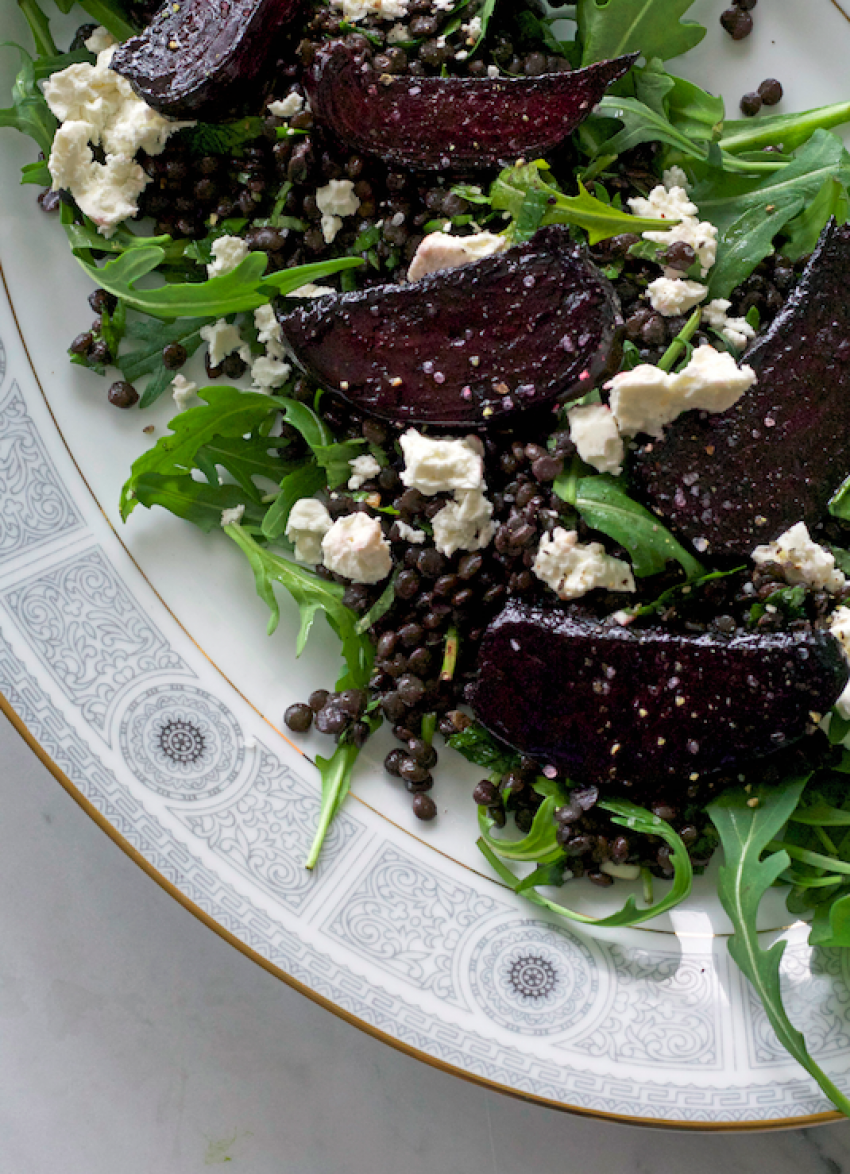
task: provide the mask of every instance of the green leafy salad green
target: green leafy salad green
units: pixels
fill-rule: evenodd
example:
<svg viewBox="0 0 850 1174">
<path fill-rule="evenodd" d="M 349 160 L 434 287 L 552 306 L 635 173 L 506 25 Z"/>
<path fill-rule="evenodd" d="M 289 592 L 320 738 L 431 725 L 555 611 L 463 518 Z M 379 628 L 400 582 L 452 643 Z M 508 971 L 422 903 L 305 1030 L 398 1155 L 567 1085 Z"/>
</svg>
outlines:
<svg viewBox="0 0 850 1174">
<path fill-rule="evenodd" d="M 577 67 L 633 52 L 642 56 L 574 134 L 568 167 L 534 159 L 519 161 L 487 184 L 459 183 L 453 191 L 473 213 L 435 215 L 424 230 L 477 228 L 502 233 L 510 243 L 526 242 L 539 228 L 560 223 L 590 247 L 624 235 L 659 231 L 659 221 L 630 214 L 620 186 L 623 156 L 646 144 L 654 145 L 657 184 L 666 169 L 681 168 L 701 216 L 718 228 L 717 260 L 706 277 L 709 299 L 726 299 L 774 252 L 795 262 L 810 253 L 829 218 L 846 221 L 850 204 L 850 157 L 835 129 L 850 122 L 850 101 L 800 113 L 728 119 L 723 101 L 670 69 L 670 62 L 701 42 L 707 30 L 687 16 L 694 0 L 581 0 L 550 19 L 530 4 L 515 18 L 521 34 Z M 134 463 L 121 493 L 120 512 L 126 522 L 137 507 L 161 507 L 212 535 L 220 532 L 244 555 L 274 632 L 280 617 L 279 587 L 292 599 L 300 614 L 296 653 L 300 655 L 320 614 L 340 640 L 339 690 L 368 690 L 376 655 L 370 629 L 393 606 L 395 574 L 363 615 L 346 606 L 344 587 L 295 560 L 286 527 L 295 503 L 346 485 L 353 460 L 369 455 L 383 469 L 392 456 L 387 446 L 340 435 L 328 421 L 321 389 L 306 403 L 289 380 L 269 390 L 216 384 L 198 389 L 198 402 L 173 416 L 167 433 Z M 97 326 L 108 362 L 80 360 L 100 374 L 110 367 L 141 392 L 140 407 L 146 410 L 170 388 L 175 374 L 162 357 L 174 345 L 191 359 L 215 323 L 234 325 L 253 360 L 263 354 L 253 312 L 333 275 L 343 291 L 356 289 L 364 271 L 381 269 L 387 281 L 401 261 L 397 253 L 376 250 L 381 232 L 366 228 L 348 252 L 274 271 L 265 252 L 249 251 L 229 272 L 207 275 L 217 240 L 245 232 L 246 218 L 209 219 L 206 236 L 194 239 L 146 230 L 145 221 L 127 221 L 106 238 L 69 196 L 59 216 L 73 256 L 94 284 L 112 297 Z M 720 843 L 719 897 L 734 927 L 729 951 L 759 997 L 778 1037 L 840 1111 L 850 1117 L 850 1102 L 818 1066 L 784 1010 L 779 978 L 784 943 L 762 948 L 756 926 L 760 903 L 771 886 L 784 885 L 791 914 L 811 920 L 811 944 L 850 949 L 850 752 L 843 746 L 850 724 L 834 711 L 827 726 L 833 749 L 828 765 L 769 784 L 731 787 L 710 803 L 707 854 Z M 597 920 L 568 907 L 556 892 L 569 877 L 569 858 L 558 840 L 556 812 L 574 801 L 578 790 L 567 780 L 539 776 L 533 786 L 540 802 L 524 835 L 504 834 L 486 807 L 479 807 L 480 851 L 501 881 L 526 900 L 571 921 L 611 927 L 638 925 L 676 906 L 690 894 L 695 870 L 688 847 L 670 823 L 631 801 L 602 797 L 597 804 L 614 825 L 666 845 L 673 880 L 660 882 L 643 868 L 641 896 L 630 894 L 616 912 Z M 660 614 L 684 594 L 736 573 L 704 564 L 633 497 L 626 475 L 601 474 L 574 456 L 554 482 L 554 491 L 590 531 L 620 546 L 639 581 L 669 573 L 676 582 L 630 610 L 635 618 Z M 44 98 L 41 84 L 55 73 L 96 58 L 82 45 L 60 53 L 50 19 L 75 8 L 73 0 L 17 0 L 32 34 L 32 47 L 6 46 L 21 59 L 9 106 L 0 111 L 0 124 L 31 137 L 43 157 L 24 167 L 22 183 L 50 187 L 47 161 L 59 123 Z M 373 698 L 364 708 L 360 741 L 344 732 L 332 754 L 320 758 L 321 811 L 307 867 L 315 866 L 328 829 L 348 793 L 362 741 L 382 723 L 381 705 Z M 474 722 L 449 738 L 449 744 L 498 784 L 519 760 Z M 190 152 L 240 157 L 262 122 L 255 117 L 185 130 Z M 118 0 L 81 0 L 79 22 L 96 21 L 120 41 L 135 32 L 134 6 Z M 687 364 L 704 313 L 697 307 L 657 365 L 669 373 Z M 289 209 L 290 183 L 284 180 L 262 227 L 303 235 L 307 226 Z M 801 589 L 789 587 L 753 604 L 754 625 L 769 607 L 793 618 L 805 604 Z M 484 52 L 503 5 L 487 0 L 473 7 L 478 23 L 468 56 Z M 457 670 L 460 637 L 452 628 L 445 640 L 440 680 L 450 682 Z M 832 503 L 833 517 L 850 521 L 850 489 Z M 468 14 L 469 0 L 459 0 L 446 28 L 455 31 Z M 631 255 L 653 260 L 662 247 L 640 239 Z M 426 715 L 420 735 L 427 744 L 434 738 L 435 715 Z M 625 345 L 624 368 L 640 362 L 635 345 Z M 618 278 L 622 262 L 612 258 L 605 276 Z M 372 503 L 373 510 L 393 515 L 394 506 Z M 847 568 L 850 556 L 837 550 L 838 565 Z M 714 331 L 720 350 L 730 344 Z"/>
</svg>

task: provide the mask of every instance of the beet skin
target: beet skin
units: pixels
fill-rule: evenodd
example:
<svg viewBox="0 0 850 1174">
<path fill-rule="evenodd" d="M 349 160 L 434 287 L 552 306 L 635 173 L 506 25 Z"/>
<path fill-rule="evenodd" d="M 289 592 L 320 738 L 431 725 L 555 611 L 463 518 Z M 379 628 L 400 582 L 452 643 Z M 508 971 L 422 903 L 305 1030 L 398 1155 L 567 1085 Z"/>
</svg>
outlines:
<svg viewBox="0 0 850 1174">
<path fill-rule="evenodd" d="M 562 396 L 567 400 L 587 393 L 611 362 L 621 323 L 619 304 L 611 286 L 561 226 L 540 230 L 531 241 L 456 269 L 431 274 L 416 282 L 318 299 L 279 316 L 283 337 L 297 362 L 321 387 L 338 392 L 362 411 L 401 423 L 425 423 L 476 428 Z"/>
<path fill-rule="evenodd" d="M 246 99 L 256 104 L 256 82 L 281 53 L 278 35 L 300 10 L 302 0 L 183 0 L 165 5 L 145 31 L 120 45 L 113 56 L 111 67 L 127 78 L 146 103 L 167 117 L 211 119 L 229 113 Z"/>
<path fill-rule="evenodd" d="M 378 75 L 364 57 L 340 40 L 319 51 L 305 83 L 316 123 L 331 130 L 349 149 L 378 156 L 386 162 L 426 170 L 479 170 L 545 155 L 561 144 L 589 116 L 610 85 L 630 71 L 637 54 L 601 62 L 575 71 L 530 78 L 497 78 L 421 77 Z"/>
<path fill-rule="evenodd" d="M 723 414 L 703 417 L 688 412 L 667 428 L 662 439 L 645 445 L 636 456 L 633 474 L 642 499 L 687 540 L 705 539 L 712 555 L 748 556 L 757 545 L 771 541 L 800 520 L 810 527 L 824 516 L 829 501 L 850 472 L 850 226 L 837 227 L 834 221 L 828 225 L 793 295 L 770 327 L 742 358 L 757 373 L 758 381 L 735 406 Z"/>
<path fill-rule="evenodd" d="M 569 611 L 511 602 L 489 627 L 482 643 L 471 704 L 478 720 L 502 741 L 541 762 L 555 764 L 576 781 L 598 784 L 657 784 L 673 778 L 686 787 L 693 775 L 732 769 L 791 745 L 831 708 L 847 682 L 850 670 L 839 643 L 828 633 L 755 634 L 730 637 L 678 635 L 664 629 L 609 627 Z"/>
</svg>

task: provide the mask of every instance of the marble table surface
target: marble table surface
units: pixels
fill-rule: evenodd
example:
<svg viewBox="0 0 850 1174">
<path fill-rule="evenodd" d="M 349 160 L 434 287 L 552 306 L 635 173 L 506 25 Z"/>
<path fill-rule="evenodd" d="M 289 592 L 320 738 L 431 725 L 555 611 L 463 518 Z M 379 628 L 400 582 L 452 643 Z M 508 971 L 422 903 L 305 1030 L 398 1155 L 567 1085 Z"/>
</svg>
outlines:
<svg viewBox="0 0 850 1174">
<path fill-rule="evenodd" d="M 0 718 L 0 1174 L 196 1174 L 219 1165 L 239 1174 L 523 1174 L 530 1170 L 638 1174 L 687 1169 L 690 1174 L 762 1174 L 850 1174 L 850 1123 L 770 1134 L 690 1135 L 590 1121 L 488 1092 L 398 1053 L 319 1008 L 237 952 L 170 898 L 110 841 L 61 788 L 4 718 Z"/>
</svg>

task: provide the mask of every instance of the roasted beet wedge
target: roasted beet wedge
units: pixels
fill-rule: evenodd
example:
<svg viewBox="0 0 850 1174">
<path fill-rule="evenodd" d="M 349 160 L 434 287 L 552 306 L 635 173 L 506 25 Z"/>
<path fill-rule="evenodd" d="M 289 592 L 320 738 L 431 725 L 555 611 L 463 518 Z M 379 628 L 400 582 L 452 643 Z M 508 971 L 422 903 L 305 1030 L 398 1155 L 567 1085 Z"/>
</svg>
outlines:
<svg viewBox="0 0 850 1174">
<path fill-rule="evenodd" d="M 731 637 L 676 635 L 662 629 L 605 628 L 595 620 L 513 601 L 490 625 L 481 647 L 472 705 L 478 719 L 501 740 L 540 761 L 556 764 L 577 781 L 642 785 L 676 778 L 686 787 L 690 777 L 732 768 L 790 745 L 837 700 L 850 672 L 839 643 L 828 633 L 759 634 Z"/>
<path fill-rule="evenodd" d="M 799 520 L 811 525 L 822 517 L 833 494 L 850 472 L 850 227 L 837 227 L 833 221 L 826 229 L 794 293 L 767 332 L 743 358 L 756 372 L 759 381 L 733 408 L 721 415 L 701 418 L 690 412 L 670 426 L 661 440 L 644 446 L 637 455 L 634 474 L 645 500 L 682 535 L 690 539 L 706 539 L 711 554 L 748 556 L 755 546 L 772 540 Z"/>
<path fill-rule="evenodd" d="M 377 74 L 363 56 L 341 41 L 333 42 L 317 54 L 306 83 L 314 118 L 353 150 L 370 153 L 392 163 L 425 170 L 478 170 L 544 155 L 560 145 L 591 112 L 611 84 L 629 72 L 637 54 L 602 62 L 571 72 L 545 75 L 536 78 L 488 79 L 394 76 Z"/>
<path fill-rule="evenodd" d="M 408 285 L 393 285 L 319 300 L 279 315 L 283 336 L 298 364 L 325 389 L 337 391 L 361 410 L 396 422 L 477 427 L 562 396 L 567 399 L 584 394 L 610 362 L 621 322 L 619 304 L 611 286 L 560 226 L 539 231 L 530 242 L 460 268 L 432 274 Z"/>
<path fill-rule="evenodd" d="M 174 117 L 209 117 L 230 112 L 252 96 L 256 104 L 256 81 L 277 56 L 276 37 L 301 9 L 301 0 L 184 0 L 164 6 L 144 32 L 120 45 L 112 60 L 112 68 L 127 78 L 140 96 L 163 115 Z"/>
</svg>

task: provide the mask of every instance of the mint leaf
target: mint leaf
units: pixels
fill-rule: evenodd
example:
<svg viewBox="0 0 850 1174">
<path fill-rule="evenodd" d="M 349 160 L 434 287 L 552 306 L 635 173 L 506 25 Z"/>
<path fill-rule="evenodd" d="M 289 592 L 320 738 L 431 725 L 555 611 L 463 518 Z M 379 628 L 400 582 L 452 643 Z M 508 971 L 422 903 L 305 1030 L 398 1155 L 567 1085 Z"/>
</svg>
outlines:
<svg viewBox="0 0 850 1174">
<path fill-rule="evenodd" d="M 688 579 L 698 579 L 707 574 L 703 565 L 681 545 L 653 514 L 640 504 L 632 500 L 614 478 L 604 475 L 579 479 L 577 487 L 575 506 L 590 527 L 610 537 L 628 551 L 636 577 L 644 577 L 659 573 L 664 570 L 669 561 L 675 561 L 681 566 Z"/>
<path fill-rule="evenodd" d="M 741 789 L 728 790 L 708 805 L 707 811 L 720 837 L 725 862 L 720 870 L 718 891 L 722 905 L 733 923 L 734 933 L 727 943 L 731 956 L 753 987 L 780 1042 L 815 1080 L 833 1104 L 846 1116 L 850 1116 L 850 1101 L 825 1074 L 808 1052 L 803 1035 L 791 1025 L 782 1001 L 779 972 L 786 942 L 778 941 L 765 950 L 760 946 L 757 925 L 758 908 L 764 895 L 789 867 L 789 855 L 784 849 L 762 857 L 770 843 L 788 821 L 797 806 L 808 776 L 802 776 L 772 786 L 754 787 L 749 794 Z"/>
<path fill-rule="evenodd" d="M 582 64 L 586 65 L 638 51 L 647 59 L 654 57 L 666 60 L 684 53 L 699 43 L 706 36 L 706 29 L 697 22 L 681 20 L 695 0 L 579 0 L 577 7 L 578 28 L 583 47 Z"/>
</svg>

